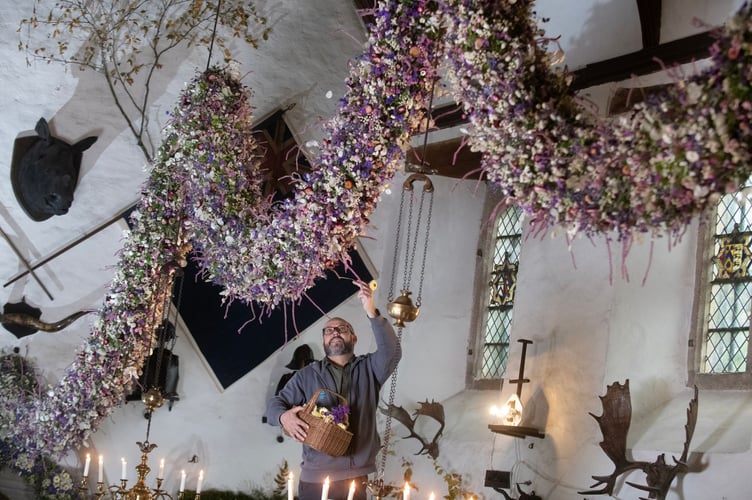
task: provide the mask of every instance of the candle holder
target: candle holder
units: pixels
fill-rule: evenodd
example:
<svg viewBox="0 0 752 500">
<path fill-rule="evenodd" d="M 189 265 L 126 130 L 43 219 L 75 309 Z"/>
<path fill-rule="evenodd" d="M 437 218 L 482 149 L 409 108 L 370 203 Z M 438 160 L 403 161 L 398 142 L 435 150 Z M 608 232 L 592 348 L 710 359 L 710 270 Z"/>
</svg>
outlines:
<svg viewBox="0 0 752 500">
<path fill-rule="evenodd" d="M 97 490 L 94 498 L 98 500 L 103 498 L 105 493 L 105 486 L 103 482 L 102 481 L 98 481 L 97 486 Z"/>
<path fill-rule="evenodd" d="M 375 499 L 380 500 L 390 493 L 393 488 L 385 485 L 383 479 L 379 479 L 374 481 L 369 481 L 366 485 L 367 489 Z"/>
<path fill-rule="evenodd" d="M 149 442 L 150 427 L 153 410 L 161 406 L 163 402 L 163 398 L 159 389 L 153 387 L 142 396 L 142 400 L 147 407 L 145 415 L 148 421 L 146 435 L 146 439 L 142 442 L 136 442 L 141 453 L 141 461 L 135 468 L 137 472 L 137 480 L 129 490 L 126 478 L 119 479 L 121 483 L 107 486 L 102 480 L 98 481 L 96 492 L 89 496 L 88 491 L 88 476 L 84 475 L 78 487 L 79 498 L 101 500 L 105 498 L 116 500 L 175 500 L 173 496 L 162 488 L 164 477 L 156 477 L 156 488 L 150 488 L 146 483 L 146 479 L 151 469 L 148 464 L 148 456 L 158 445 Z M 185 496 L 184 491 L 178 491 L 177 500 L 184 500 Z M 182 470 L 182 475 L 180 489 L 184 488 L 185 474 Z M 87 461 L 83 471 L 88 474 L 89 464 L 89 459 L 87 455 Z M 203 474 L 203 469 L 199 477 L 199 484 L 196 490 L 200 490 Z M 163 476 L 163 461 L 159 468 L 159 476 Z M 102 478 L 102 456 L 100 456 L 100 478 Z M 196 492 L 194 499 L 200 500 L 200 492 Z M 125 461 L 123 467 L 123 475 L 125 475 Z"/>
<path fill-rule="evenodd" d="M 83 475 L 78 488 L 79 497 L 84 498 L 88 495 L 88 475 Z"/>
<path fill-rule="evenodd" d="M 163 500 L 167 499 L 172 500 L 175 498 L 166 491 L 162 489 L 163 478 L 157 478 L 156 489 L 149 488 L 146 484 L 146 478 L 151 469 L 148 465 L 148 455 L 157 445 L 146 441 L 142 442 L 137 442 L 141 451 L 141 462 L 136 468 L 138 475 L 138 479 L 132 488 L 128 489 L 126 479 L 121 479 L 119 484 L 107 486 L 102 482 L 97 482 L 97 490 L 91 498 L 98 500 L 104 499 L 105 497 L 120 500 L 128 500 L 132 499 L 147 500 Z M 84 475 L 78 489 L 81 498 L 89 498 L 87 485 L 88 477 Z M 183 492 L 180 492 L 178 499 L 183 499 Z M 201 497 L 197 494 L 195 498 Z"/>
<path fill-rule="evenodd" d="M 180 491 L 178 494 L 177 499 L 175 500 L 185 500 L 185 493 L 184 491 Z M 200 492 L 199 493 L 195 493 L 193 497 L 196 500 L 200 500 L 201 495 Z"/>
</svg>

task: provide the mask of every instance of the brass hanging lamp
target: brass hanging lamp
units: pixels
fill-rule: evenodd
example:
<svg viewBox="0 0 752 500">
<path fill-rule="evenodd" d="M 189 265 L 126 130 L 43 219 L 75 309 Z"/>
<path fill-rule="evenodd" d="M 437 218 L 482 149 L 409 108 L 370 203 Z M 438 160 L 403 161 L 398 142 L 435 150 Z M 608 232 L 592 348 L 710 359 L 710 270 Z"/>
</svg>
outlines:
<svg viewBox="0 0 752 500">
<path fill-rule="evenodd" d="M 406 162 L 405 170 L 413 172 L 403 183 L 397 226 L 391 281 L 387 310 L 389 315 L 395 319 L 395 326 L 404 327 L 406 322 L 411 322 L 418 318 L 421 301 L 433 203 L 434 186 L 427 174 L 431 172 L 426 166 L 426 155 L 429 129 L 430 125 L 430 110 L 432 106 L 436 81 L 434 80 L 431 90 L 428 110 L 426 117 L 422 153 L 419 166 L 411 166 Z M 425 230 L 423 252 L 420 272 L 418 294 L 414 305 L 411 297 L 410 284 L 412 278 L 415 259 L 417 251 L 425 201 L 427 194 L 429 199 L 428 208 L 425 224 Z M 403 279 L 400 296 L 394 299 L 394 287 L 400 249 L 400 242 L 405 201 L 406 196 L 409 196 L 409 208 L 405 233 L 406 239 L 404 249 L 405 257 Z M 412 235 L 414 201 L 415 203 L 414 185 L 417 180 L 424 183 L 420 199 L 414 235 Z"/>
<path fill-rule="evenodd" d="M 431 118 L 431 111 L 436 80 L 434 79 L 431 89 L 428 109 L 426 116 L 423 145 L 420 165 L 410 165 L 406 160 L 405 171 L 413 173 L 403 182 L 396 232 L 390 286 L 387 299 L 387 313 L 394 319 L 399 343 L 402 345 L 402 335 L 405 324 L 416 320 L 420 311 L 433 203 L 434 185 L 426 173 L 432 173 L 426 164 L 426 151 Z M 390 443 L 392 414 L 391 410 L 394 406 L 398 370 L 396 365 L 392 373 L 387 409 L 389 408 L 385 421 L 380 458 L 374 478 L 367 486 L 373 498 L 380 500 L 389 495 L 391 488 L 384 484 L 384 475 Z M 403 271 L 399 297 L 395 298 L 394 292 L 397 281 L 397 275 L 401 246 L 402 229 L 406 198 L 409 198 L 408 215 L 406 220 Z M 411 297 L 412 293 L 410 289 L 424 216 L 426 212 L 417 296 L 414 304 Z M 417 209 L 417 217 L 413 217 L 415 201 L 414 184 L 417 180 L 424 183 Z"/>
<path fill-rule="evenodd" d="M 392 271 L 392 287 L 393 287 L 399 252 L 400 232 L 405 193 L 410 193 L 410 201 L 409 214 L 405 252 L 405 273 L 400 296 L 395 299 L 393 297 L 393 288 L 390 289 L 388 300 L 387 312 L 395 320 L 395 326 L 404 327 L 406 322 L 411 322 L 418 318 L 421 300 L 422 288 L 426 260 L 434 191 L 433 185 L 430 178 L 423 172 L 410 175 L 403 184 L 402 195 L 398 225 L 398 233 L 395 239 L 395 250 Z M 419 292 L 416 305 L 409 296 L 413 293 L 409 290 L 410 282 L 418 240 L 418 236 L 422 215 L 424 201 L 426 193 L 430 194 L 429 209 L 426 224 L 426 229 L 419 287 Z M 411 245 L 410 233 L 412 222 L 414 196 L 412 195 L 415 181 L 423 181 L 424 183 L 414 238 Z M 425 143 L 424 146 L 424 154 L 421 163 L 425 162 Z"/>
</svg>

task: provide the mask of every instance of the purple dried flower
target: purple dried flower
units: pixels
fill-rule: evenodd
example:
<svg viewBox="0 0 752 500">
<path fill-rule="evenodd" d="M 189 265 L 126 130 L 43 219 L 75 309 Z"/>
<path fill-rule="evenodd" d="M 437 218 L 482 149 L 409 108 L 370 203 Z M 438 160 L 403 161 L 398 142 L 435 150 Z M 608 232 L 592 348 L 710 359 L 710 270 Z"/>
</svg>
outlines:
<svg viewBox="0 0 752 500">
<path fill-rule="evenodd" d="M 337 424 L 343 424 L 347 425 L 348 421 L 348 416 L 350 413 L 350 408 L 345 405 L 339 405 L 333 408 L 325 410 L 325 414 L 331 416 L 334 423 Z"/>
</svg>

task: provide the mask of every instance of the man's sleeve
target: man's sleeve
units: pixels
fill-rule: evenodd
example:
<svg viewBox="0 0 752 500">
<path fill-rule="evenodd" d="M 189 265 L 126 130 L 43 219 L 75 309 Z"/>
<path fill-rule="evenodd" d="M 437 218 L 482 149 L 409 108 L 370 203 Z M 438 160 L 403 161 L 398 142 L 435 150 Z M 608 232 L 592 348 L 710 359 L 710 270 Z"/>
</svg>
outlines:
<svg viewBox="0 0 752 500">
<path fill-rule="evenodd" d="M 280 426 L 279 419 L 282 413 L 295 406 L 301 404 L 300 402 L 304 396 L 300 383 L 299 372 L 295 372 L 278 393 L 267 402 L 266 414 L 268 423 L 274 426 Z"/>
<path fill-rule="evenodd" d="M 371 325 L 377 345 L 377 349 L 373 354 L 372 359 L 374 372 L 381 385 L 385 382 L 393 371 L 401 358 L 401 348 L 395 332 L 388 320 L 379 314 L 375 317 L 370 319 Z"/>
</svg>

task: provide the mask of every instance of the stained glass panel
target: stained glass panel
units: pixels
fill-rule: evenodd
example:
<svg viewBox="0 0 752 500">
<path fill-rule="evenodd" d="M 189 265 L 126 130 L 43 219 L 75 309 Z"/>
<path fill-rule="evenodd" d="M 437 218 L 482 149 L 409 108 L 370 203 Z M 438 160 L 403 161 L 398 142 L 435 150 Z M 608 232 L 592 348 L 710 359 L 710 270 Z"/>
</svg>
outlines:
<svg viewBox="0 0 752 500">
<path fill-rule="evenodd" d="M 510 208 L 499 215 L 497 220 L 493 256 L 493 263 L 488 277 L 487 304 L 481 360 L 476 377 L 480 379 L 501 379 L 507 364 L 512 316 L 514 292 L 521 245 L 521 211 L 517 208 Z"/>
<path fill-rule="evenodd" d="M 752 227 L 752 208 L 745 192 L 739 192 L 723 195 L 718 205 L 714 239 L 715 240 L 707 317 L 704 355 L 700 369 L 702 373 L 742 373 L 747 371 L 747 361 L 749 345 L 750 311 L 752 304 L 752 278 L 749 274 L 749 243 Z"/>
</svg>

